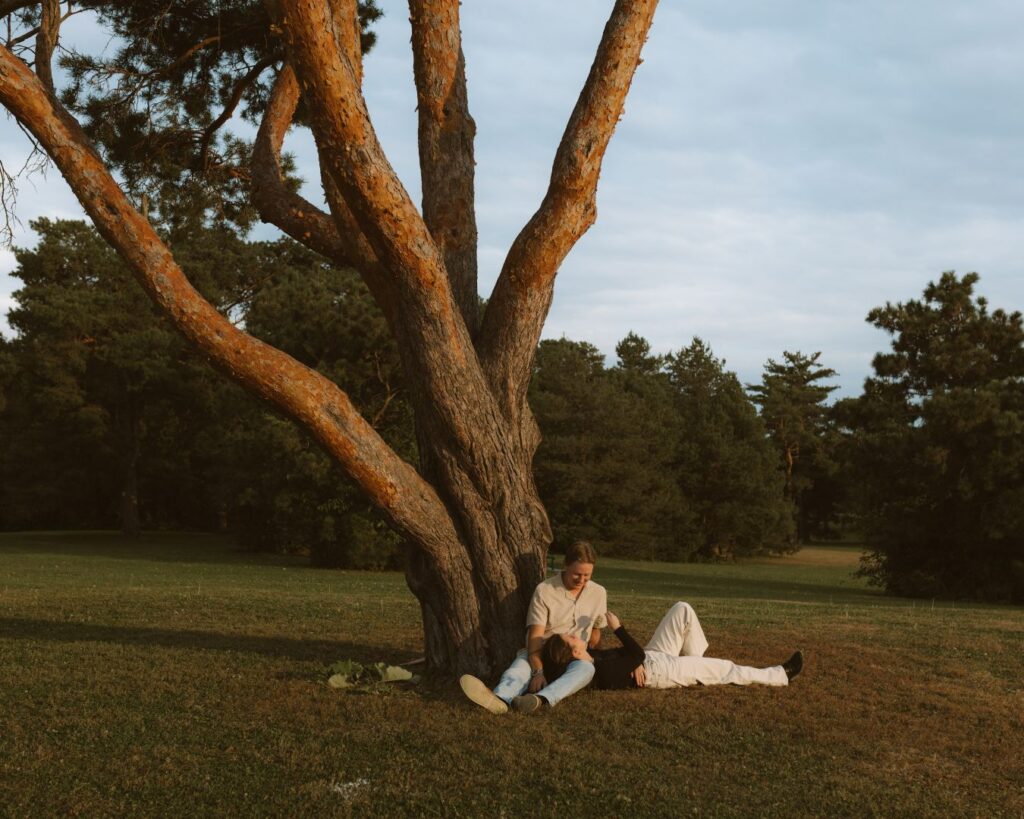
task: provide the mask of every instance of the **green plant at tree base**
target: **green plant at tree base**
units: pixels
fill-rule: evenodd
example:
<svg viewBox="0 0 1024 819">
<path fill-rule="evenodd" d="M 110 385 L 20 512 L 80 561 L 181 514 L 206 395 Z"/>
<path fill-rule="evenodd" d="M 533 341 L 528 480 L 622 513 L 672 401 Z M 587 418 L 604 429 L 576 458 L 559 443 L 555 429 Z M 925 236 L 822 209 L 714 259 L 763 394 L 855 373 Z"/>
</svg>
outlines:
<svg viewBox="0 0 1024 819">
<path fill-rule="evenodd" d="M 330 676 L 327 684 L 334 688 L 348 688 L 356 686 L 367 686 L 379 683 L 410 681 L 415 682 L 414 674 L 400 666 L 395 666 L 380 662 L 369 664 L 363 664 L 353 660 L 347 659 L 333 663 L 328 669 Z"/>
</svg>

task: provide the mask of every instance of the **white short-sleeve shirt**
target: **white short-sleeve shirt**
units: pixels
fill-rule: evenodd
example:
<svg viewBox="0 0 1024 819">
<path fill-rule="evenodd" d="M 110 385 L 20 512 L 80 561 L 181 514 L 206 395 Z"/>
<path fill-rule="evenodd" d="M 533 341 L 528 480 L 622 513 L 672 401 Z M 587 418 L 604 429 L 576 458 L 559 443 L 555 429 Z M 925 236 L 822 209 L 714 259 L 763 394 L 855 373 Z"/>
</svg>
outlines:
<svg viewBox="0 0 1024 819">
<path fill-rule="evenodd" d="M 589 580 L 576 598 L 566 589 L 559 573 L 540 583 L 535 589 L 528 612 L 526 622 L 527 627 L 537 625 L 545 627 L 544 639 L 553 634 L 570 634 L 588 641 L 592 630 L 606 627 L 607 593 L 603 586 Z"/>
</svg>

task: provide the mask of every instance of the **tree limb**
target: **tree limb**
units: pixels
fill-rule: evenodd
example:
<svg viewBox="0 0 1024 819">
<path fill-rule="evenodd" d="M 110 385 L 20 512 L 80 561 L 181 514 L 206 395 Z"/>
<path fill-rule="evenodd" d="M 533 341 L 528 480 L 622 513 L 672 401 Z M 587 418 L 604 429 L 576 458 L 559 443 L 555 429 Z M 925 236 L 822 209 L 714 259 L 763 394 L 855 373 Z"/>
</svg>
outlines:
<svg viewBox="0 0 1024 819">
<path fill-rule="evenodd" d="M 533 356 L 551 301 L 556 273 L 568 252 L 596 219 L 596 190 L 603 157 L 621 113 L 657 4 L 657 0 L 617 0 L 606 26 L 591 69 L 557 151 L 549 187 L 541 206 L 513 242 L 488 304 L 477 343 L 481 361 L 502 407 L 513 413 L 522 405 L 530 378 Z"/>
<path fill-rule="evenodd" d="M 235 84 L 229 99 L 220 115 L 209 124 L 204 130 L 200 141 L 199 160 L 198 165 L 201 170 L 205 170 L 208 162 L 211 143 L 217 131 L 230 120 L 243 96 L 245 91 L 255 82 L 264 71 L 276 62 L 276 58 L 268 57 L 259 61 Z"/>
<path fill-rule="evenodd" d="M 357 85 L 361 88 L 363 79 L 363 68 L 361 38 L 361 28 L 358 15 L 358 0 L 328 0 L 333 33 L 340 53 L 346 57 L 353 71 Z"/>
<path fill-rule="evenodd" d="M 327 171 L 328 163 L 319 155 L 320 147 L 317 143 L 322 184 L 329 207 L 342 240 L 346 243 L 352 256 L 360 260 L 355 266 L 361 274 L 382 310 L 394 335 L 401 331 L 401 320 L 398 316 L 393 283 L 369 243 L 332 175 Z M 361 30 L 358 15 L 358 0 L 327 0 L 330 13 L 332 31 L 337 49 L 347 61 L 355 77 L 357 86 L 361 88 L 363 73 Z"/>
<path fill-rule="evenodd" d="M 284 181 L 280 161 L 280 150 L 298 103 L 300 91 L 294 72 L 289 65 L 284 65 L 275 81 L 267 107 L 253 147 L 251 177 L 253 203 L 263 221 L 273 224 L 295 240 L 330 259 L 341 266 L 357 266 L 357 262 L 349 257 L 330 216 L 287 187 Z"/>
<path fill-rule="evenodd" d="M 293 64 L 310 108 L 312 124 L 323 163 L 381 262 L 395 276 L 404 279 L 403 295 L 411 299 L 417 298 L 441 320 L 451 307 L 450 291 L 441 256 L 426 227 L 381 148 L 372 127 L 355 72 L 333 36 L 334 25 L 325 4 L 282 0 L 269 4 L 278 7 Z"/>
<path fill-rule="evenodd" d="M 478 324 L 477 255 L 477 233 L 474 197 L 474 143 L 476 127 L 469 111 L 459 18 L 459 0 L 409 0 L 419 125 L 418 137 L 423 199 L 423 217 L 443 256 L 454 296 L 471 335 L 475 333 Z"/>
<path fill-rule="evenodd" d="M 61 22 L 60 0 L 44 0 L 41 4 L 41 20 L 36 39 L 35 58 L 35 70 L 41 81 L 51 95 L 55 93 L 52 69 L 52 56 L 58 41 Z"/>
<path fill-rule="evenodd" d="M 303 425 L 317 438 L 402 534 L 429 553 L 446 554 L 448 545 L 458 537 L 446 509 L 431 486 L 393 452 L 354 407 L 346 394 L 332 382 L 280 351 L 237 329 L 194 289 L 150 224 L 136 211 L 100 159 L 76 121 L 59 105 L 25 64 L 6 49 L 0 47 L 0 102 L 36 137 L 57 166 L 104 238 L 112 245 L 178 330 L 235 380 Z"/>
</svg>

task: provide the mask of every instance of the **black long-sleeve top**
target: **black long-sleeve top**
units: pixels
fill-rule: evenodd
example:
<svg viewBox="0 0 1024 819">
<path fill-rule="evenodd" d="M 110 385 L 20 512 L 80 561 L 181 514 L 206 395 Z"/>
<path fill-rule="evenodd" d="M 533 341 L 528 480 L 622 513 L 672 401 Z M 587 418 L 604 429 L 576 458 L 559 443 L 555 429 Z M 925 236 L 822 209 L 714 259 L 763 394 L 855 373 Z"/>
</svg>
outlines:
<svg viewBox="0 0 1024 819">
<path fill-rule="evenodd" d="M 620 648 L 608 649 L 590 649 L 589 653 L 594 657 L 595 671 L 592 687 L 599 689 L 623 689 L 636 687 L 636 683 L 630 674 L 645 661 L 645 651 L 621 625 L 614 633 L 622 644 Z"/>
</svg>

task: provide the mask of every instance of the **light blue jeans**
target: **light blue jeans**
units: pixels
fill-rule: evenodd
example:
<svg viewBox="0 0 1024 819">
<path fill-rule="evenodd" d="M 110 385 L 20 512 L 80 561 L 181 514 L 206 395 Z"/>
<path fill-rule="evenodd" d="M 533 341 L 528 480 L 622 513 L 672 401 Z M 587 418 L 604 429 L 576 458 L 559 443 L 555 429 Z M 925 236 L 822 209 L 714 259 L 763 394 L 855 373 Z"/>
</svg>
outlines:
<svg viewBox="0 0 1024 819">
<path fill-rule="evenodd" d="M 565 698 L 587 686 L 595 674 L 595 664 L 586 661 L 574 660 L 567 667 L 565 671 L 560 677 L 537 692 L 541 696 L 552 706 Z M 527 690 L 532 670 L 527 660 L 527 651 L 523 648 L 517 655 L 511 666 L 504 672 L 498 684 L 492 691 L 509 705 L 514 697 L 524 694 Z"/>
</svg>

